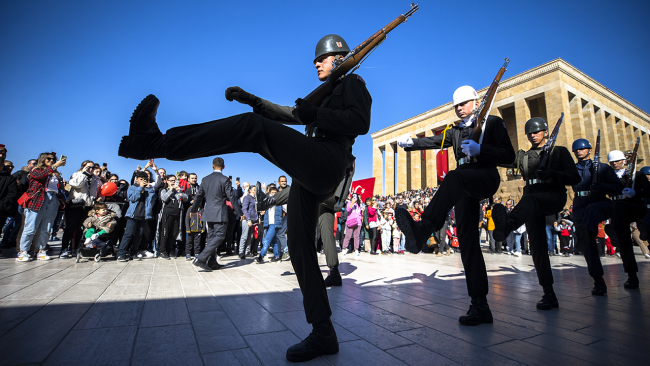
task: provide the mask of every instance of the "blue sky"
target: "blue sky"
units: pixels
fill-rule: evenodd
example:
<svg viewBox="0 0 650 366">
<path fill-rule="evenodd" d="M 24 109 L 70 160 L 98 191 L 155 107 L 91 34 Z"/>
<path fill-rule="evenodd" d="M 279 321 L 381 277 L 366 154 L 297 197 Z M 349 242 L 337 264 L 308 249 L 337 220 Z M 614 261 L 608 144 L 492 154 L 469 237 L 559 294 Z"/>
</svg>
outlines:
<svg viewBox="0 0 650 366">
<path fill-rule="evenodd" d="M 174 126 L 202 122 L 250 111 L 249 107 L 224 100 L 224 89 L 234 84 L 277 104 L 290 105 L 319 85 L 313 63 L 315 43 L 327 33 L 341 34 L 352 48 L 409 8 L 409 1 L 248 1 L 26 1 L 0 1 L 0 104 L 1 142 L 8 146 L 8 157 L 17 167 L 46 150 L 69 156 L 68 165 L 61 169 L 66 177 L 73 173 L 86 158 L 109 165 L 109 170 L 128 177 L 140 162 L 116 156 L 120 137 L 128 132 L 130 114 L 142 98 L 151 92 L 162 100 L 157 119 L 163 131 Z M 564 59 L 645 111 L 650 111 L 650 100 L 646 97 L 650 73 L 646 60 L 650 59 L 650 26 L 645 17 L 650 11 L 649 1 L 503 1 L 420 1 L 420 9 L 407 23 L 397 27 L 359 70 L 373 98 L 371 133 L 450 101 L 456 87 L 467 84 L 480 88 L 487 86 L 507 55 L 512 59 L 506 78 L 558 57 Z M 226 156 L 226 174 L 249 181 L 275 181 L 282 172 L 255 154 L 240 153 Z M 372 141 L 369 134 L 358 138 L 353 152 L 357 158 L 357 179 L 372 177 Z M 205 175 L 211 171 L 211 157 L 184 162 L 156 161 L 170 172 L 185 170 Z"/>
</svg>

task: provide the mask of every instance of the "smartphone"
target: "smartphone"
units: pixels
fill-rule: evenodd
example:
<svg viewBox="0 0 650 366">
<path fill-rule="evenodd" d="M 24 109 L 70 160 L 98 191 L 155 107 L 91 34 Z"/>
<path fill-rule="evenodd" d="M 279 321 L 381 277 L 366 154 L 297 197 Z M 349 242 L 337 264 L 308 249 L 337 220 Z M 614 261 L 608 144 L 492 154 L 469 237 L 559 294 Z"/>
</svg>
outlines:
<svg viewBox="0 0 650 366">
<path fill-rule="evenodd" d="M 238 177 L 237 176 L 236 181 L 239 181 L 240 179 L 240 177 Z"/>
<path fill-rule="evenodd" d="M 154 165 L 154 159 L 150 159 L 150 164 L 153 165 Z"/>
<path fill-rule="evenodd" d="M 180 174 L 180 173 L 178 170 L 176 173 L 177 178 L 179 176 Z"/>
<path fill-rule="evenodd" d="M 107 167 L 107 163 L 103 163 L 103 167 Z"/>
<path fill-rule="evenodd" d="M 67 158 L 67 156 L 63 155 L 61 155 L 61 160 L 66 160 Z"/>
</svg>

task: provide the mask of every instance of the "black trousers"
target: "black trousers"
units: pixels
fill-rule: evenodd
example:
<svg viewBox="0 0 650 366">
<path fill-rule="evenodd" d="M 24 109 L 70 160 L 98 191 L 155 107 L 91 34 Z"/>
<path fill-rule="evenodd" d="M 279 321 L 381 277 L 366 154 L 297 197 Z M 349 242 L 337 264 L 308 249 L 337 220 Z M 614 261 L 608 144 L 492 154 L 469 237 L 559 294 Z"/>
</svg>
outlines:
<svg viewBox="0 0 650 366">
<path fill-rule="evenodd" d="M 207 230 L 207 239 L 205 249 L 198 255 L 198 259 L 202 262 L 207 263 L 216 253 L 217 249 L 225 239 L 226 235 L 227 227 L 227 222 L 206 222 Z"/>
<path fill-rule="evenodd" d="M 597 225 L 610 218 L 613 210 L 613 203 L 609 200 L 595 201 L 580 210 L 584 211 L 575 215 L 575 204 L 574 207 L 574 218 L 578 217 L 573 223 L 584 225 L 587 229 L 589 235 L 589 239 L 583 253 L 588 267 L 588 271 L 591 277 L 595 278 L 604 276 L 604 272 L 600 258 L 597 240 L 596 238 L 598 232 Z"/>
<path fill-rule="evenodd" d="M 324 138 L 310 138 L 291 128 L 253 113 L 246 113 L 206 123 L 172 128 L 166 132 L 165 157 L 170 160 L 185 160 L 210 156 L 241 152 L 250 152 L 257 153 L 288 174 L 293 179 L 288 201 L 287 231 L 291 233 L 288 242 L 291 259 L 302 294 L 307 321 L 311 323 L 319 323 L 329 318 L 331 313 L 325 285 L 318 262 L 314 240 L 320 204 L 332 195 L 354 158 L 343 144 Z"/>
<path fill-rule="evenodd" d="M 442 228 L 450 210 L 455 207 L 458 237 L 462 261 L 465 271 L 469 296 L 475 297 L 486 296 L 488 292 L 488 282 L 485 264 L 480 245 L 479 233 L 477 229 L 480 218 L 480 201 L 493 196 L 497 190 L 500 182 L 499 175 L 495 166 L 487 167 L 469 167 L 464 169 L 461 167 L 448 173 L 431 201 L 424 211 L 422 216 L 433 222 L 435 231 Z"/>
<path fill-rule="evenodd" d="M 62 239 L 62 243 L 61 252 L 66 251 L 70 247 L 71 250 L 75 250 L 81 240 L 81 230 L 79 229 L 88 215 L 89 209 L 83 207 L 65 208 L 65 227 Z M 76 236 L 74 235 L 75 231 L 79 232 Z M 76 242 L 72 243 L 73 238 Z"/>
<path fill-rule="evenodd" d="M 201 244 L 201 239 L 202 233 L 198 232 L 187 232 L 186 238 L 185 251 L 186 255 L 190 255 L 194 254 L 195 257 L 199 255 L 202 251 Z"/>
<path fill-rule="evenodd" d="M 127 220 L 123 238 L 120 242 L 119 251 L 119 256 L 125 256 L 128 254 L 135 255 L 142 239 L 143 229 L 146 224 L 146 220 L 135 220 L 127 217 Z"/>
<path fill-rule="evenodd" d="M 180 224 L 180 216 L 168 215 L 163 213 L 160 224 L 159 232 L 159 236 L 160 242 L 158 246 L 158 251 L 161 253 L 165 253 L 169 254 L 173 250 L 175 242 L 179 232 Z"/>
<path fill-rule="evenodd" d="M 538 192 L 524 193 L 520 201 L 508 215 L 508 223 L 513 230 L 525 223 L 528 237 L 531 254 L 537 274 L 540 286 L 549 286 L 553 284 L 553 279 L 548 251 L 548 245 L 546 231 L 546 216 L 555 214 L 561 211 L 566 203 L 567 196 L 565 191 L 547 191 L 543 192 Z"/>
<path fill-rule="evenodd" d="M 335 213 L 333 208 L 336 203 L 335 197 L 331 197 L 319 206 L 320 209 L 318 222 L 320 229 L 320 237 L 325 255 L 327 265 L 330 269 L 339 265 L 338 254 L 334 232 Z"/>
<path fill-rule="evenodd" d="M 630 224 L 643 219 L 646 215 L 648 211 L 644 203 L 640 201 L 637 202 L 624 200 L 618 200 L 614 202 L 614 209 L 611 219 L 611 223 L 614 227 L 617 233 L 618 239 L 618 247 L 623 263 L 624 271 L 629 274 L 634 274 L 638 272 L 638 266 L 634 255 L 633 242 L 631 235 Z"/>
</svg>

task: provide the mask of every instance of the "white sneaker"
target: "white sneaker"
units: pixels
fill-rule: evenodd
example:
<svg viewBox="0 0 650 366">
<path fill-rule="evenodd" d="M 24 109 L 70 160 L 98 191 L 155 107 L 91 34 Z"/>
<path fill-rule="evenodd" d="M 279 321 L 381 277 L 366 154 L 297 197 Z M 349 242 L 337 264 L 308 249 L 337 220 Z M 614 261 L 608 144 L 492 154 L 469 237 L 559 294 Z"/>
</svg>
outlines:
<svg viewBox="0 0 650 366">
<path fill-rule="evenodd" d="M 342 255 L 345 256 L 349 253 L 348 252 L 346 248 L 345 251 L 344 249 Z"/>
<path fill-rule="evenodd" d="M 85 245 L 89 244 L 90 242 L 91 244 L 91 240 L 90 238 L 86 238 L 84 242 Z"/>
<path fill-rule="evenodd" d="M 45 251 L 41 250 L 40 249 L 37 255 L 37 259 L 40 260 L 50 260 L 51 258 L 51 257 L 47 255 Z"/>
<path fill-rule="evenodd" d="M 650 254 L 645 254 L 645 258 L 648 259 L 650 259 Z"/>
<path fill-rule="evenodd" d="M 19 252 L 16 258 L 16 261 L 25 262 L 27 262 L 31 260 L 29 255 L 27 252 L 23 251 Z"/>
<path fill-rule="evenodd" d="M 356 256 L 359 256 L 360 254 L 358 250 L 355 250 L 354 252 Z"/>
<path fill-rule="evenodd" d="M 69 251 L 65 251 L 60 253 L 59 258 L 70 258 L 71 256 L 70 252 Z"/>
<path fill-rule="evenodd" d="M 521 253 L 519 252 L 514 252 L 513 255 L 517 257 L 520 257 L 521 255 Z"/>
<path fill-rule="evenodd" d="M 154 256 L 154 254 L 146 250 L 142 250 L 137 254 L 137 258 L 153 258 Z"/>
</svg>

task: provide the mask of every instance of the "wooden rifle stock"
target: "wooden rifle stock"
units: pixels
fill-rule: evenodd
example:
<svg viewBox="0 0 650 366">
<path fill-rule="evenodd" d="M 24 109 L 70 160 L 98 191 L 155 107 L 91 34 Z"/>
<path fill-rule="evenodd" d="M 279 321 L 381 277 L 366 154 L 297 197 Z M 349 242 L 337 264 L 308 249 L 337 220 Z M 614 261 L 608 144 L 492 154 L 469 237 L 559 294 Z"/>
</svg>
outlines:
<svg viewBox="0 0 650 366">
<path fill-rule="evenodd" d="M 632 155 L 630 156 L 630 160 L 628 164 L 628 169 L 627 171 L 628 179 L 626 183 L 624 188 L 634 188 L 634 179 L 636 171 L 637 158 L 637 154 L 640 143 L 640 139 L 638 136 L 637 139 Z"/>
<path fill-rule="evenodd" d="M 342 78 L 355 68 L 381 43 L 386 39 L 387 34 L 399 25 L 407 20 L 413 13 L 419 9 L 419 5 L 411 4 L 411 9 L 406 13 L 400 16 L 378 31 L 351 51 L 341 60 L 335 63 L 335 65 L 326 81 L 325 81 L 305 97 L 302 99 L 315 106 L 320 106 L 323 101 L 333 90 L 337 81 Z"/>
<path fill-rule="evenodd" d="M 558 120 L 556 124 L 554 129 L 549 137 L 549 138 L 543 149 L 545 153 L 544 157 L 542 159 L 540 164 L 540 168 L 543 167 L 548 167 L 550 164 L 550 154 L 554 147 L 556 142 L 557 136 L 559 134 L 559 130 L 563 120 L 564 113 L 562 112 L 561 116 Z"/>
<path fill-rule="evenodd" d="M 599 128 L 596 142 L 596 146 L 594 152 L 594 160 L 593 158 L 594 164 L 594 175 L 592 178 L 592 184 L 598 183 L 599 179 L 598 178 L 600 162 L 600 130 Z"/>
<path fill-rule="evenodd" d="M 470 138 L 479 144 L 482 133 L 482 126 L 487 118 L 487 114 L 490 108 L 502 77 L 506 70 L 509 63 L 509 58 L 504 58 L 504 65 L 501 67 L 492 83 L 485 94 L 477 111 L 474 121 L 474 126 Z"/>
</svg>

